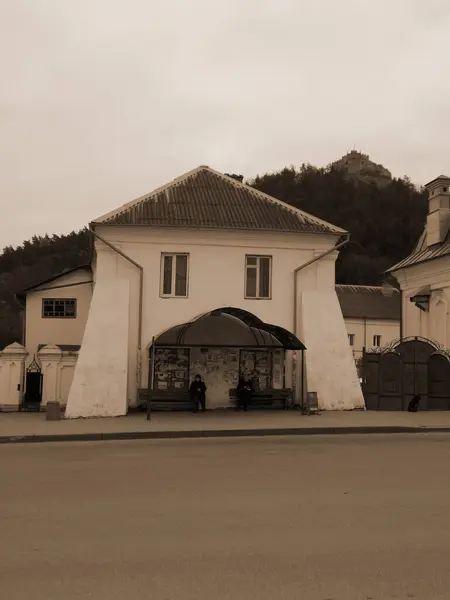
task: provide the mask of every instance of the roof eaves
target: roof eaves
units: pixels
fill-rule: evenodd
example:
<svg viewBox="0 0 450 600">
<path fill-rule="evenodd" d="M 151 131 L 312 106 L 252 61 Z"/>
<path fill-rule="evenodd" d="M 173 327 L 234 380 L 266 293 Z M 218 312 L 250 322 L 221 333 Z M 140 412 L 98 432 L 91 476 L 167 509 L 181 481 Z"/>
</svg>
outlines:
<svg viewBox="0 0 450 600">
<path fill-rule="evenodd" d="M 418 253 L 414 252 L 404 259 L 388 269 L 383 273 L 387 274 L 401 269 L 410 267 L 425 263 L 436 259 L 441 258 L 450 254 L 450 243 L 439 246 L 428 255 L 427 256 L 427 252 L 429 252 L 429 248 L 425 248 L 425 249 Z"/>
<path fill-rule="evenodd" d="M 16 294 L 18 297 L 22 297 L 25 294 L 32 291 L 41 286 L 47 283 L 49 283 L 63 276 L 68 275 L 75 272 L 79 270 L 87 270 L 91 271 L 91 264 L 80 265 L 80 266 L 65 270 L 51 277 L 41 281 L 29 287 L 22 290 Z"/>
<path fill-rule="evenodd" d="M 198 231 L 207 230 L 211 230 L 236 231 L 236 227 L 212 225 L 206 225 L 198 226 L 198 224 L 192 225 L 187 225 L 185 222 L 177 224 L 172 222 L 170 223 L 152 223 L 148 224 L 144 223 L 135 224 L 131 223 L 104 223 L 103 225 L 110 227 L 124 228 L 129 227 L 140 227 L 160 229 L 162 228 L 169 229 L 189 229 Z M 343 231 L 319 230 L 313 230 L 314 224 L 311 224 L 311 230 L 306 230 L 307 225 L 305 225 L 305 231 L 288 229 L 272 228 L 256 228 L 250 225 L 241 226 L 239 229 L 243 231 L 247 231 L 269 233 L 282 233 L 296 235 L 302 234 L 307 235 L 316 235 L 318 234 L 334 236 L 339 235 L 344 235 L 348 232 Z"/>
</svg>

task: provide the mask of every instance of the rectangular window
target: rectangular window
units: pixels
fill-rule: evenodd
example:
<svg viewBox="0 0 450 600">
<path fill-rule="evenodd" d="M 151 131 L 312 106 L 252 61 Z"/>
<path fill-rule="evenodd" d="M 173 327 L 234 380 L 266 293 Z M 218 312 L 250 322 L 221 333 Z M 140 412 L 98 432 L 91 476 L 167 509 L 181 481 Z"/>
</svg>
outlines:
<svg viewBox="0 0 450 600">
<path fill-rule="evenodd" d="M 187 297 L 188 293 L 188 254 L 162 254 L 161 279 L 161 296 L 166 297 Z"/>
<path fill-rule="evenodd" d="M 76 318 L 77 299 L 61 299 L 49 298 L 42 300 L 42 318 Z"/>
<path fill-rule="evenodd" d="M 264 256 L 246 255 L 245 297 L 255 299 L 270 299 L 271 295 L 272 258 L 269 256 Z"/>
<path fill-rule="evenodd" d="M 380 347 L 381 345 L 381 335 L 374 335 L 373 338 L 373 347 Z"/>
<path fill-rule="evenodd" d="M 355 335 L 353 334 L 348 334 L 349 345 L 354 346 L 355 339 Z"/>
</svg>

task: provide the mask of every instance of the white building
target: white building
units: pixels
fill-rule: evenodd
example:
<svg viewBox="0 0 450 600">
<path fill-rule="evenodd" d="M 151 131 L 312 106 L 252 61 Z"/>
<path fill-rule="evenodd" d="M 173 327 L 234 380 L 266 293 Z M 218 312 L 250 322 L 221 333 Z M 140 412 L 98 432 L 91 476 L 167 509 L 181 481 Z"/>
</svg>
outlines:
<svg viewBox="0 0 450 600">
<path fill-rule="evenodd" d="M 391 268 L 390 272 L 399 282 L 402 293 L 402 320 L 404 337 L 418 336 L 429 339 L 448 349 L 450 345 L 450 327 L 449 316 L 450 294 L 450 178 L 442 175 L 426 185 L 429 196 L 429 208 L 424 232 L 412 254 Z"/>
<path fill-rule="evenodd" d="M 367 409 L 390 410 L 406 410 L 412 399 L 419 399 L 420 410 L 450 410 L 450 330 L 449 313 L 450 289 L 450 178 L 441 176 L 426 185 L 429 196 L 429 205 L 425 229 L 416 247 L 410 255 L 389 270 L 399 283 L 402 297 L 401 340 L 386 351 L 365 354 L 364 377 L 364 391 Z"/>
<path fill-rule="evenodd" d="M 363 407 L 363 399 L 343 317 L 335 290 L 335 263 L 339 249 L 348 239 L 346 232 L 202 165 L 166 185 L 95 220 L 91 226 L 96 245 L 92 264 L 93 292 L 88 314 L 76 308 L 91 286 L 78 270 L 64 276 L 62 283 L 57 281 L 28 290 L 27 305 L 53 301 L 54 316 L 61 328 L 61 341 L 55 331 L 47 338 L 37 324 L 30 325 L 31 313 L 26 315 L 27 330 L 35 333 L 25 341 L 31 362 L 31 353 L 45 354 L 44 369 L 52 362 L 56 365 L 45 397 L 63 400 L 58 384 L 65 357 L 61 347 L 66 340 L 66 320 L 75 319 L 83 336 L 66 406 L 66 417 L 122 415 L 139 403 L 140 391 L 150 389 L 182 394 L 197 371 L 205 378 L 208 387 L 207 402 L 208 408 L 229 407 L 229 389 L 235 386 L 240 371 L 251 375 L 261 389 L 295 388 L 295 402 L 301 403 L 307 390 L 317 392 L 321 409 L 349 409 Z M 300 368 L 302 343 L 306 346 L 304 369 Z"/>
<path fill-rule="evenodd" d="M 368 350 L 387 346 L 400 338 L 401 298 L 399 290 L 390 286 L 337 285 L 336 290 L 347 329 L 349 343 L 352 349 L 355 360 L 361 359 L 364 349 Z"/>
</svg>

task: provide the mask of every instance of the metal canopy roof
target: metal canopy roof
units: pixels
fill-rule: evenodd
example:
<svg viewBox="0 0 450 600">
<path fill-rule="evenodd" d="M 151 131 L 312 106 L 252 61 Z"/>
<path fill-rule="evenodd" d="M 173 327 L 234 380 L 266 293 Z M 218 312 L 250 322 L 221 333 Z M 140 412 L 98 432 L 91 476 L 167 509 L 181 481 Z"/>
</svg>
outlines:
<svg viewBox="0 0 450 600">
<path fill-rule="evenodd" d="M 306 350 L 305 345 L 292 333 L 281 327 L 265 323 L 254 315 L 244 310 L 230 307 L 226 307 L 205 313 L 192 321 L 171 328 L 156 338 L 154 343 L 155 347 L 172 347 L 176 346 L 191 347 L 207 347 L 266 348 L 293 350 Z"/>
</svg>

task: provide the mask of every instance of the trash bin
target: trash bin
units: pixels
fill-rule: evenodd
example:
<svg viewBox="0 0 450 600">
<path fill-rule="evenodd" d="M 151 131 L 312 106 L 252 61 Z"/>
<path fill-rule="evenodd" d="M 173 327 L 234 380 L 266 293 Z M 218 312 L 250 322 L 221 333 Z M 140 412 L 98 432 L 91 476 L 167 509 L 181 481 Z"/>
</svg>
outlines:
<svg viewBox="0 0 450 600">
<path fill-rule="evenodd" d="M 316 414 L 319 412 L 318 403 L 318 399 L 317 392 L 307 392 L 307 414 Z"/>
<path fill-rule="evenodd" d="M 61 420 L 61 409 L 60 402 L 56 401 L 51 401 L 46 403 L 46 420 L 53 421 L 57 420 Z"/>
</svg>

